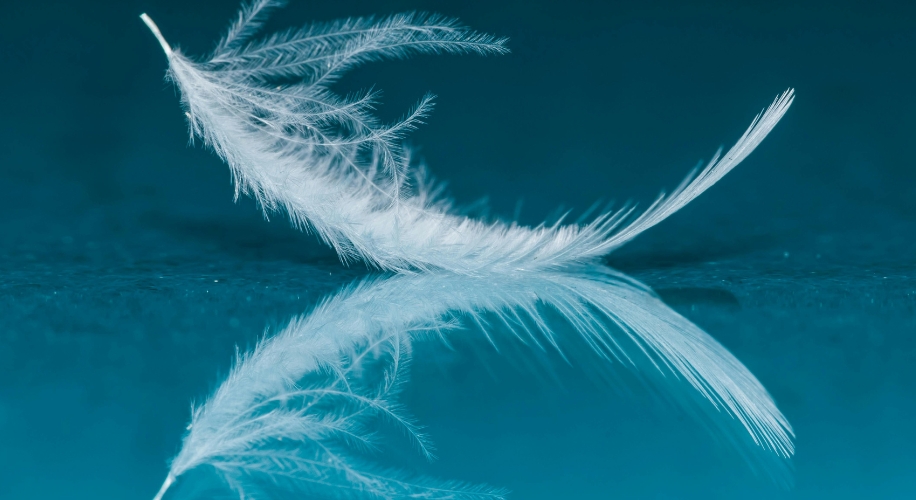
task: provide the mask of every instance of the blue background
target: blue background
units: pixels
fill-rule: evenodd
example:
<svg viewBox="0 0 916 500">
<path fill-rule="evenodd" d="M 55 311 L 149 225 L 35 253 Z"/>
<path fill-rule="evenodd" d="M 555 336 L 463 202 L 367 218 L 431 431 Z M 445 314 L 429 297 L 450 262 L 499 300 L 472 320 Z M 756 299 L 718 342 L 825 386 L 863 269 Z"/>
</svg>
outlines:
<svg viewBox="0 0 916 500">
<path fill-rule="evenodd" d="M 903 2 L 590 2 L 296 1 L 274 17 L 271 28 L 346 16 L 423 10 L 455 15 L 476 29 L 509 37 L 512 54 L 498 58 L 428 57 L 369 65 L 354 72 L 337 87 L 342 91 L 375 85 L 384 90 L 382 116 L 395 118 L 427 90 L 438 95 L 436 112 L 410 140 L 461 204 L 487 196 L 494 214 L 511 217 L 519 205 L 522 222 L 538 223 L 559 206 L 582 210 L 598 199 L 650 201 L 662 187 L 672 188 L 699 161 L 738 138 L 755 114 L 788 86 L 799 95 L 783 121 L 747 161 L 694 203 L 607 260 L 657 289 L 664 299 L 731 349 L 768 388 L 798 432 L 794 488 L 783 489 L 762 477 L 689 418 L 676 410 L 594 384 L 585 369 L 561 368 L 559 382 L 542 380 L 482 346 L 478 335 L 461 338 L 454 351 L 423 344 L 403 399 L 438 444 L 439 461 L 408 466 L 433 475 L 505 486 L 519 499 L 592 498 L 910 498 L 916 490 L 916 267 L 916 169 L 913 164 L 916 8 Z M 180 442 L 191 399 L 201 401 L 227 372 L 236 343 L 244 348 L 349 281 L 368 274 L 361 266 L 344 267 L 310 236 L 297 233 L 279 215 L 266 222 L 249 199 L 233 204 L 228 170 L 211 152 L 188 145 L 186 125 L 174 90 L 163 81 L 166 58 L 137 15 L 149 12 L 170 42 L 195 55 L 209 50 L 239 6 L 234 0 L 98 1 L 3 4 L 0 31 L 0 498 L 152 498 Z"/>
</svg>

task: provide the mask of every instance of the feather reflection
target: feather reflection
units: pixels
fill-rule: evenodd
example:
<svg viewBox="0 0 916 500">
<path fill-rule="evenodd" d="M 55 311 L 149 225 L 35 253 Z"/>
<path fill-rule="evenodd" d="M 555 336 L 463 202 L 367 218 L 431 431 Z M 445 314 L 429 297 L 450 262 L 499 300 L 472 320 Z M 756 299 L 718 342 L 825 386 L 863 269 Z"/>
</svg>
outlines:
<svg viewBox="0 0 916 500">
<path fill-rule="evenodd" d="M 642 284 L 607 267 L 591 266 L 560 272 L 532 271 L 492 276 L 468 276 L 440 273 L 369 278 L 340 290 L 247 353 L 240 354 L 230 375 L 204 404 L 194 410 L 188 432 L 157 499 L 184 473 L 203 465 L 212 467 L 243 498 L 276 490 L 325 496 L 352 495 L 357 497 L 470 499 L 503 498 L 504 492 L 495 488 L 413 477 L 373 466 L 370 451 L 380 446 L 375 432 L 386 425 L 400 429 L 423 455 L 431 456 L 428 442 L 394 400 L 411 356 L 411 345 L 419 339 L 467 335 L 477 328 L 493 342 L 503 342 L 505 332 L 532 348 L 560 351 L 570 363 L 596 365 L 589 367 L 605 371 L 612 363 L 640 371 L 642 378 L 660 388 L 678 402 L 705 415 L 707 421 L 737 444 L 752 442 L 758 451 L 751 454 L 783 462 L 794 453 L 791 427 L 757 379 L 717 341 L 670 308 Z M 507 328 L 490 328 L 495 318 Z"/>
</svg>

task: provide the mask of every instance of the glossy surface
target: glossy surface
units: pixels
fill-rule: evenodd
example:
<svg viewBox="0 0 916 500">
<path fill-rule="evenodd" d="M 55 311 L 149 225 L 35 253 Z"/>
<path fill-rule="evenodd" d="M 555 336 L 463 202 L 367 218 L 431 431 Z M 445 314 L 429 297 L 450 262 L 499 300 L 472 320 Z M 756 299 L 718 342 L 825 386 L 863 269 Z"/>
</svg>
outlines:
<svg viewBox="0 0 916 500">
<path fill-rule="evenodd" d="M 777 129 L 744 164 L 686 209 L 611 257 L 608 262 L 655 288 L 661 297 L 732 350 L 768 388 L 798 433 L 794 489 L 784 491 L 755 475 L 741 459 L 680 412 L 649 402 L 637 386 L 629 396 L 597 385 L 582 369 L 556 364 L 557 379 L 531 376 L 531 370 L 489 349 L 476 334 L 457 342 L 453 351 L 432 343 L 420 345 L 404 401 L 437 443 L 439 460 L 427 465 L 406 454 L 390 460 L 430 474 L 508 487 L 517 499 L 589 498 L 904 498 L 916 488 L 916 433 L 911 423 L 916 405 L 916 175 L 911 148 L 916 37 L 904 21 L 912 11 L 809 2 L 801 7 L 740 8 L 724 2 L 674 8 L 678 3 L 609 8 L 585 3 L 505 3 L 496 8 L 435 2 L 335 2 L 324 7 L 295 2 L 277 23 L 420 8 L 459 16 L 473 28 L 509 36 L 513 54 L 499 59 L 427 58 L 366 66 L 341 84 L 342 89 L 380 85 L 392 116 L 428 90 L 439 94 L 437 110 L 411 140 L 463 204 L 488 194 L 495 214 L 509 217 L 522 197 L 521 221 L 536 224 L 560 204 L 582 211 L 598 198 L 648 202 L 660 187 L 673 187 L 695 162 L 738 137 L 751 117 L 787 86 L 796 87 L 798 99 Z M 244 348 L 368 270 L 343 266 L 312 238 L 293 232 L 280 214 L 265 222 L 249 200 L 233 205 L 228 170 L 201 147 L 188 148 L 178 99 L 160 78 L 166 66 L 159 47 L 136 16 L 147 10 L 167 35 L 191 52 L 205 50 L 238 6 L 233 2 L 95 2 L 90 5 L 43 3 L 15 5 L 0 22 L 4 75 L 0 155 L 0 498 L 152 498 L 181 439 L 191 400 L 201 400 L 228 371 L 236 344 Z M 177 485 L 174 498 L 201 496 L 194 484 Z"/>
</svg>

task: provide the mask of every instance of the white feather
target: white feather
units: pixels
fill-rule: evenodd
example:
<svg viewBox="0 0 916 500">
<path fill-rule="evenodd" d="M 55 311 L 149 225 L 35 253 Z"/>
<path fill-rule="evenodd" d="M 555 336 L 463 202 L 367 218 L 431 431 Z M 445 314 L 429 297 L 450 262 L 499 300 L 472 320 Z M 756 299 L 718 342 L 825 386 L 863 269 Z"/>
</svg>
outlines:
<svg viewBox="0 0 916 500">
<path fill-rule="evenodd" d="M 405 133 L 414 127 L 430 107 L 430 98 L 424 98 L 413 112 L 394 124 L 384 125 L 371 113 L 375 95 L 371 92 L 349 99 L 334 95 L 327 86 L 352 66 L 379 59 L 440 52 L 498 54 L 506 52 L 505 40 L 471 32 L 447 18 L 406 14 L 381 19 L 356 18 L 280 33 L 256 42 L 248 41 L 268 7 L 276 7 L 280 2 L 262 0 L 247 8 L 211 57 L 196 63 L 168 45 L 148 18 L 170 60 L 169 77 L 179 86 L 193 135 L 202 138 L 230 165 L 237 192 L 252 195 L 266 211 L 285 211 L 297 227 L 314 230 L 321 239 L 333 246 L 344 261 L 360 259 L 380 269 L 395 271 L 442 269 L 461 274 L 481 274 L 522 269 L 556 269 L 597 260 L 676 212 L 719 180 L 752 152 L 782 117 L 793 101 L 793 91 L 788 89 L 754 120 L 743 136 L 722 158 L 717 155 L 699 174 L 692 173 L 669 196 L 662 196 L 636 218 L 632 208 L 602 214 L 589 223 L 532 227 L 471 219 L 454 209 L 448 201 L 437 199 L 436 190 L 417 181 L 423 174 L 413 167 L 400 141 Z"/>
</svg>

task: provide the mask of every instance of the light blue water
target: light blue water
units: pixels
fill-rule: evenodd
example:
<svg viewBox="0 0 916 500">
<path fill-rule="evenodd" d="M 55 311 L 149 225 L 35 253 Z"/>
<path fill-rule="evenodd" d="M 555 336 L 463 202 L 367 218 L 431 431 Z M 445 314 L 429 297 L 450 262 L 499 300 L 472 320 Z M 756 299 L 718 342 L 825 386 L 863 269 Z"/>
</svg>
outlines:
<svg viewBox="0 0 916 500">
<path fill-rule="evenodd" d="M 752 472 L 745 462 L 681 411 L 595 384 L 584 370 L 557 364 L 558 380 L 543 380 L 488 349 L 476 334 L 458 340 L 452 351 L 435 344 L 421 344 L 403 400 L 436 442 L 439 459 L 431 464 L 400 456 L 384 458 L 433 475 L 508 487 L 516 499 L 681 498 L 909 498 L 916 490 L 916 236 L 916 175 L 909 146 L 915 77 L 907 62 L 916 44 L 905 11 L 831 3 L 753 8 L 711 3 L 675 8 L 679 3 L 600 8 L 587 2 L 506 3 L 497 7 L 399 2 L 307 6 L 299 1 L 282 21 L 423 8 L 458 15 L 474 27 L 511 36 L 514 54 L 500 60 L 425 59 L 366 67 L 343 84 L 357 88 L 379 82 L 394 115 L 426 89 L 440 94 L 438 110 L 415 138 L 434 171 L 463 203 L 489 194 L 495 212 L 508 215 L 523 197 L 522 221 L 536 222 L 560 203 L 582 209 L 599 197 L 648 201 L 661 186 L 673 186 L 695 161 L 736 138 L 756 112 L 790 84 L 798 89 L 798 100 L 779 127 L 750 159 L 695 203 L 608 260 L 656 289 L 664 300 L 727 346 L 763 382 L 796 429 L 795 486 L 784 490 Z M 16 4 L 0 23 L 3 63 L 16 77 L 2 80 L 5 112 L 0 116 L 0 479 L 0 499 L 152 498 L 179 444 L 192 400 L 200 401 L 225 376 L 234 353 L 368 271 L 340 266 L 332 252 L 288 228 L 281 216 L 264 222 L 251 202 L 232 203 L 227 169 L 205 150 L 188 147 L 176 96 L 160 81 L 165 61 L 136 15 L 150 11 L 171 38 L 204 50 L 236 8 L 235 1 L 205 2 L 121 2 Z M 193 497 L 207 478 L 177 488 L 175 498 Z"/>
</svg>

